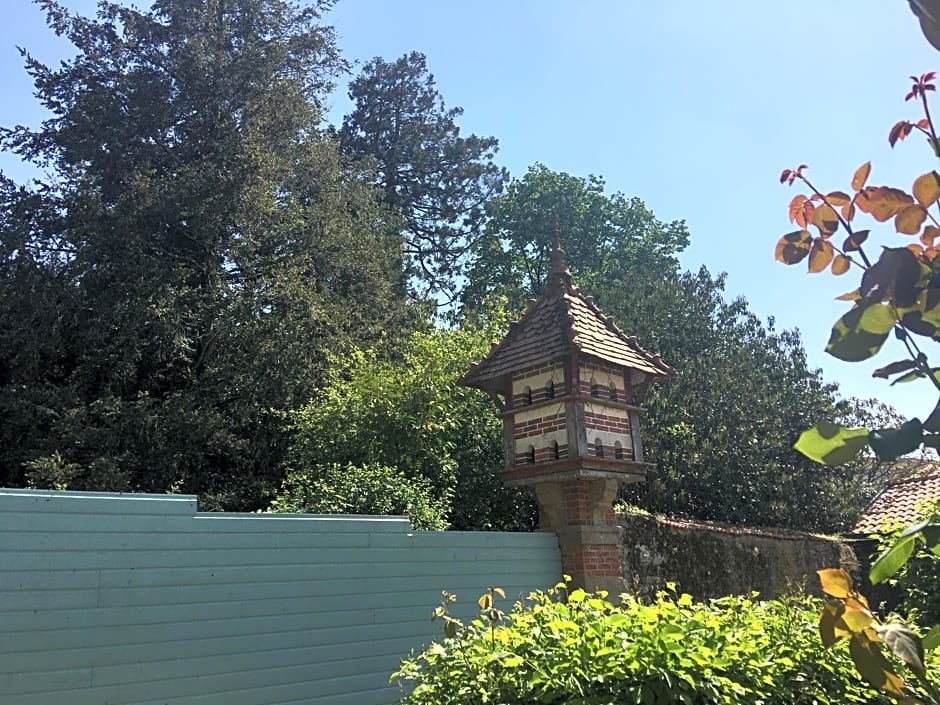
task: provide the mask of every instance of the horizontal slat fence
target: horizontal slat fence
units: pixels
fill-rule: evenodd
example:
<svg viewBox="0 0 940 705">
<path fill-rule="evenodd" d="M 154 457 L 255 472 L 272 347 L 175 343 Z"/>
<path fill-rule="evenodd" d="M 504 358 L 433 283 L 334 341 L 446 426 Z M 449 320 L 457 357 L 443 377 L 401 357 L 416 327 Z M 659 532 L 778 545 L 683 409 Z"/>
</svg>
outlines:
<svg viewBox="0 0 940 705">
<path fill-rule="evenodd" d="M 406 519 L 393 517 L 197 513 L 195 497 L 39 491 L 0 489 L 0 704 L 9 705 L 382 705 L 396 702 L 399 691 L 387 681 L 402 657 L 438 636 L 440 627 L 428 619 L 444 588 L 458 595 L 457 615 L 471 618 L 478 595 L 490 585 L 503 586 L 510 600 L 556 583 L 562 572 L 555 534 L 412 532 Z"/>
</svg>

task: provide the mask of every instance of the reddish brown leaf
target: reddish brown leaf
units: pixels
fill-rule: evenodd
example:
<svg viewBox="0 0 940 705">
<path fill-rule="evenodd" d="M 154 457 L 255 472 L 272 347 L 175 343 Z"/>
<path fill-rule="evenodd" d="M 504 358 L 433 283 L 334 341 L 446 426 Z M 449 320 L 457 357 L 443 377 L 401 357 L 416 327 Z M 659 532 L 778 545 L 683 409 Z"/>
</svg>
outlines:
<svg viewBox="0 0 940 705">
<path fill-rule="evenodd" d="M 833 259 L 835 254 L 832 244 L 826 240 L 818 237 L 812 244 L 808 266 L 809 273 L 818 273 L 823 271 L 829 266 Z"/>
<path fill-rule="evenodd" d="M 865 185 L 871 170 L 871 164 L 870 161 L 864 164 L 857 169 L 853 177 L 851 184 L 852 188 L 856 191 L 860 191 Z"/>
<path fill-rule="evenodd" d="M 907 249 L 911 251 L 915 256 L 920 257 L 924 255 L 924 249 L 921 245 L 914 243 L 907 245 Z"/>
<path fill-rule="evenodd" d="M 861 299 L 861 294 L 859 289 L 847 293 L 836 297 L 836 300 L 841 301 L 857 301 Z"/>
<path fill-rule="evenodd" d="M 798 223 L 802 229 L 806 229 L 808 224 L 812 222 L 817 206 L 810 200 L 806 200 L 802 205 L 802 211 Z"/>
<path fill-rule="evenodd" d="M 821 234 L 825 237 L 829 237 L 838 229 L 839 223 L 838 216 L 833 208 L 828 205 L 824 204 L 816 208 L 812 216 L 812 223 L 819 229 Z"/>
<path fill-rule="evenodd" d="M 775 249 L 775 257 L 777 261 L 790 265 L 796 264 L 803 260 L 809 253 L 812 242 L 811 233 L 805 230 L 800 230 L 784 235 L 778 242 Z"/>
<path fill-rule="evenodd" d="M 806 228 L 806 222 L 805 217 L 803 214 L 803 204 L 806 202 L 807 198 L 804 194 L 799 194 L 794 196 L 789 205 L 789 220 L 796 223 L 802 228 Z"/>
<path fill-rule="evenodd" d="M 861 230 L 853 233 L 848 237 L 846 239 L 843 245 L 842 250 L 845 252 L 850 252 L 859 250 L 861 246 L 868 238 L 870 231 L 868 230 Z"/>
<path fill-rule="evenodd" d="M 915 181 L 912 188 L 912 193 L 920 205 L 928 208 L 940 198 L 940 176 L 936 171 L 932 171 L 918 177 Z"/>
<path fill-rule="evenodd" d="M 916 125 L 919 128 L 927 130 L 929 126 L 929 120 L 925 118 L 923 118 L 917 122 Z"/>
<path fill-rule="evenodd" d="M 890 147 L 894 147 L 897 141 L 905 139 L 910 133 L 913 128 L 913 124 L 905 120 L 902 120 L 895 124 L 890 130 L 888 139 Z"/>
<path fill-rule="evenodd" d="M 897 232 L 909 235 L 918 235 L 922 226 L 927 214 L 925 209 L 918 205 L 913 205 L 907 207 L 898 214 L 895 220 L 895 225 Z"/>
<path fill-rule="evenodd" d="M 847 194 L 841 191 L 834 191 L 827 194 L 826 198 L 830 205 L 835 206 L 843 206 L 851 202 L 851 197 Z"/>
<path fill-rule="evenodd" d="M 847 222 L 851 222 L 853 219 L 855 214 L 855 210 L 854 198 L 853 201 L 848 204 L 841 206 L 841 212 L 843 217 Z"/>
<path fill-rule="evenodd" d="M 844 274 L 849 271 L 851 264 L 851 259 L 842 254 L 836 255 L 832 262 L 831 269 L 832 274 L 839 276 Z"/>
<path fill-rule="evenodd" d="M 781 173 L 779 180 L 781 184 L 786 182 L 790 179 L 792 172 L 790 169 L 784 169 Z"/>
<path fill-rule="evenodd" d="M 858 207 L 861 211 L 869 214 L 879 222 L 884 222 L 897 215 L 907 207 L 914 204 L 914 198 L 902 190 L 890 187 L 882 186 L 880 187 L 868 187 L 861 191 L 857 200 Z"/>
<path fill-rule="evenodd" d="M 920 239 L 923 244 L 929 247 L 933 245 L 937 237 L 940 236 L 940 228 L 932 225 L 929 225 L 925 227 Z"/>
</svg>

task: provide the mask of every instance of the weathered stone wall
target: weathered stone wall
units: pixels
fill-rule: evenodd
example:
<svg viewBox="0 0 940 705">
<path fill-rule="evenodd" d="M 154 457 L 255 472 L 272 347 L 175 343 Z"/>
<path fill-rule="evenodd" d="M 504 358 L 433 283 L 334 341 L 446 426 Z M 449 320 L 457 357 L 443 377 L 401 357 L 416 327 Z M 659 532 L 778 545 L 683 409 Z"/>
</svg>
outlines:
<svg viewBox="0 0 940 705">
<path fill-rule="evenodd" d="M 735 528 L 652 517 L 647 515 L 621 514 L 616 518 L 623 530 L 620 551 L 624 578 L 630 592 L 649 598 L 671 581 L 676 583 L 678 590 L 702 599 L 756 591 L 766 598 L 775 597 L 802 585 L 809 592 L 818 593 L 815 571 L 825 567 L 854 567 L 854 555 L 848 546 L 835 539 L 806 534 Z"/>
</svg>

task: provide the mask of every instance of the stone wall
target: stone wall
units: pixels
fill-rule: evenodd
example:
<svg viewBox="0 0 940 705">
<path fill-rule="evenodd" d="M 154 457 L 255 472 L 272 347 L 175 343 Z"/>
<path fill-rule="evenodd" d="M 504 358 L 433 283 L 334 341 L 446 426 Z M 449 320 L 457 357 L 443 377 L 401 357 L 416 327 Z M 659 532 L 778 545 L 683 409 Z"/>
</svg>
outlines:
<svg viewBox="0 0 940 705">
<path fill-rule="evenodd" d="M 857 566 L 852 549 L 836 539 L 807 534 L 736 528 L 668 519 L 636 514 L 617 515 L 617 523 L 622 527 L 621 564 L 628 591 L 643 597 L 651 597 L 669 582 L 675 582 L 679 592 L 686 592 L 700 599 L 757 591 L 766 599 L 803 586 L 807 591 L 818 594 L 815 571 L 821 568 L 843 566 L 850 570 Z"/>
</svg>

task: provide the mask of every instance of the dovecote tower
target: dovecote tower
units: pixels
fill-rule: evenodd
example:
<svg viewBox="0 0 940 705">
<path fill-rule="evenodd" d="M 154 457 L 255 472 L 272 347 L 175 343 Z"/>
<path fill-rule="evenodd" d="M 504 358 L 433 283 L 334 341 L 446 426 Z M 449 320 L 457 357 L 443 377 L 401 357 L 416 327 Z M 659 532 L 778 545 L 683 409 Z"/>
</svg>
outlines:
<svg viewBox="0 0 940 705">
<path fill-rule="evenodd" d="M 505 481 L 509 486 L 532 485 L 539 500 L 541 528 L 559 532 L 565 570 L 580 587 L 605 589 L 617 596 L 621 591 L 618 529 L 613 524 L 612 506 L 620 484 L 645 480 L 647 470 L 640 433 L 640 404 L 651 384 L 673 377 L 677 371 L 641 348 L 635 336 L 628 336 L 596 307 L 592 297 L 583 295 L 574 285 L 556 237 L 551 269 L 539 298 L 531 301 L 524 316 L 511 326 L 507 336 L 463 376 L 460 383 L 486 390 L 499 408 L 504 421 Z"/>
</svg>

